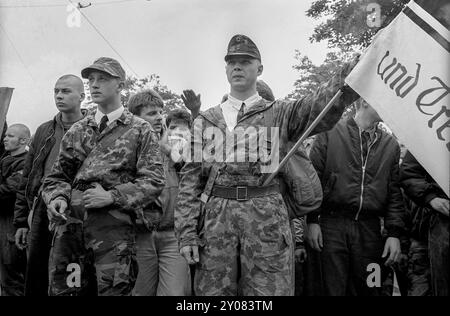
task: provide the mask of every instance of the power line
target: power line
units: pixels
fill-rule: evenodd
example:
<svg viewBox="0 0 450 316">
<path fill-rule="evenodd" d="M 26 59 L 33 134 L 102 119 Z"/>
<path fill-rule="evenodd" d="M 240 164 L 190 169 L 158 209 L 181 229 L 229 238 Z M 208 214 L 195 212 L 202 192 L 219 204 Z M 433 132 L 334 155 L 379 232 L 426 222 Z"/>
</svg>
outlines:
<svg viewBox="0 0 450 316">
<path fill-rule="evenodd" d="M 80 9 L 79 11 L 80 13 L 86 20 L 94 29 L 99 35 L 107 44 L 120 58 L 128 67 L 134 74 L 135 76 L 139 78 L 139 76 L 134 70 L 127 62 L 123 56 L 119 53 L 107 39 L 100 31 L 90 20 Z M 75 4 L 71 1 L 73 0 L 68 0 L 71 4 L 75 6 Z"/>
<path fill-rule="evenodd" d="M 0 22 L 0 28 L 3 32 L 11 45 L 20 61 L 25 68 L 31 78 L 34 82 L 37 82 L 31 73 L 29 69 L 29 68 L 24 61 L 24 60 L 16 47 L 14 43 L 9 36 L 2 24 Z"/>
<path fill-rule="evenodd" d="M 55 7 L 65 7 L 68 5 L 62 4 L 58 4 L 54 3 L 56 4 L 40 4 L 20 5 L 0 5 L 0 8 L 36 8 Z M 124 3 L 140 1 L 143 1 L 141 0 L 115 0 L 117 1 L 113 1 L 93 2 L 95 3 L 89 2 L 89 6 L 106 5 L 110 5 Z M 82 3 L 78 3 L 79 5 Z M 79 7 L 78 5 L 75 7 Z M 86 7 L 82 7 L 80 8 L 84 8 Z"/>
</svg>

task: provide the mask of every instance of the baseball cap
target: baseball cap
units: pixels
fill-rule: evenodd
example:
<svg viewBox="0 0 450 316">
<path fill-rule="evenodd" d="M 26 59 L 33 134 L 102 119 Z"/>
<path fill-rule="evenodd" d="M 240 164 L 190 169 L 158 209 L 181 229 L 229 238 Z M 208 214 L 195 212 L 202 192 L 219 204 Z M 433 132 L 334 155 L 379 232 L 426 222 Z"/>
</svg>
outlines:
<svg viewBox="0 0 450 316">
<path fill-rule="evenodd" d="M 81 72 L 82 78 L 87 79 L 90 73 L 94 71 L 100 71 L 108 74 L 113 77 L 119 78 L 125 81 L 126 75 L 124 70 L 118 61 L 112 58 L 106 57 L 101 57 L 94 61 L 94 62 L 90 67 L 84 68 Z"/>
</svg>

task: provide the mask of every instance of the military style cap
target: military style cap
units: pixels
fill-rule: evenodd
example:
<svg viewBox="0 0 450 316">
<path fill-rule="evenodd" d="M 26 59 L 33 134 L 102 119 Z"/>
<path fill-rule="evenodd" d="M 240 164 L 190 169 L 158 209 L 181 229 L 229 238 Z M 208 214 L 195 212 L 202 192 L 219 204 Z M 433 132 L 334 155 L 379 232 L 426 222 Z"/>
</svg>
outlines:
<svg viewBox="0 0 450 316">
<path fill-rule="evenodd" d="M 247 36 L 238 34 L 232 37 L 229 43 L 228 48 L 227 55 L 224 57 L 226 62 L 230 57 L 235 56 L 248 56 L 257 59 L 261 62 L 261 56 L 259 51 L 255 43 Z"/>
<path fill-rule="evenodd" d="M 90 67 L 84 68 L 81 72 L 82 78 L 87 79 L 90 73 L 94 71 L 100 71 L 108 74 L 113 77 L 120 78 L 121 80 L 125 80 L 126 75 L 124 70 L 118 61 L 114 59 L 107 57 L 101 57 L 94 61 L 94 62 Z"/>
</svg>

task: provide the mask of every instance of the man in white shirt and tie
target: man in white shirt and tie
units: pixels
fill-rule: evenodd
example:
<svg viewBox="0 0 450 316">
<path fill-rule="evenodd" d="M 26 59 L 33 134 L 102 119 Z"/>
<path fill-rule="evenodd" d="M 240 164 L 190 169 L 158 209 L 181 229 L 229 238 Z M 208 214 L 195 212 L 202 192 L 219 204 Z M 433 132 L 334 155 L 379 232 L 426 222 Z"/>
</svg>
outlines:
<svg viewBox="0 0 450 316">
<path fill-rule="evenodd" d="M 175 215 L 175 228 L 181 252 L 189 264 L 196 264 L 195 285 L 196 295 L 293 295 L 293 244 L 286 207 L 279 191 L 278 177 L 268 185 L 262 185 L 268 175 L 263 167 L 264 159 L 258 156 L 256 162 L 250 152 L 260 153 L 260 147 L 254 148 L 250 141 L 238 136 L 237 142 L 246 146 L 236 146 L 236 142 L 224 145 L 217 143 L 236 139 L 227 135 L 232 131 L 254 129 L 260 131 L 272 127 L 278 128 L 280 154 L 286 154 L 285 144 L 296 141 L 339 89 L 343 89 L 343 95 L 314 130 L 313 134 L 331 129 L 339 119 L 345 107 L 358 98 L 357 94 L 348 88 L 343 88 L 345 76 L 351 71 L 351 65 L 345 65 L 342 70 L 325 85 L 321 86 L 315 94 L 299 100 L 270 102 L 262 99 L 256 92 L 256 81 L 263 71 L 260 52 L 253 41 L 245 35 L 236 35 L 231 38 L 225 58 L 227 78 L 230 84 L 230 92 L 226 101 L 219 105 L 199 114 L 194 122 L 190 158 L 181 171 L 182 176 Z M 223 148 L 225 160 L 211 160 L 210 157 L 220 158 L 220 150 L 206 159 L 204 151 L 212 148 Z M 238 157 L 246 157 L 245 161 L 230 161 L 230 147 Z M 211 131 L 216 134 L 221 132 L 223 137 L 211 137 Z"/>
</svg>

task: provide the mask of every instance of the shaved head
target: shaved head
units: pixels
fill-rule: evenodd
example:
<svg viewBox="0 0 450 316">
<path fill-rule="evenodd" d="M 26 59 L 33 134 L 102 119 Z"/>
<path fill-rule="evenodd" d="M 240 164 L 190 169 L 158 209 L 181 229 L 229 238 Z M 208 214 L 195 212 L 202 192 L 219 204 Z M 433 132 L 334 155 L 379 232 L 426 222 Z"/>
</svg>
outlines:
<svg viewBox="0 0 450 316">
<path fill-rule="evenodd" d="M 80 93 L 84 93 L 84 85 L 82 79 L 75 75 L 71 74 L 67 74 L 62 76 L 57 80 L 56 85 L 61 82 L 64 82 L 64 84 L 69 86 L 73 89 Z"/>
<path fill-rule="evenodd" d="M 78 120 L 81 115 L 81 104 L 85 97 L 84 86 L 83 82 L 78 76 L 70 74 L 66 74 L 58 79 L 55 84 L 54 93 L 55 103 L 59 111 L 65 115 L 75 115 Z M 75 118 L 70 119 L 66 117 L 65 119 L 71 121 Z"/>
<path fill-rule="evenodd" d="M 12 131 L 17 137 L 22 138 L 28 139 L 31 138 L 31 133 L 29 129 L 26 125 L 22 124 L 14 124 L 9 127 L 8 130 Z"/>
<path fill-rule="evenodd" d="M 22 124 L 14 124 L 7 129 L 3 142 L 6 150 L 8 152 L 13 156 L 20 154 L 26 151 L 26 147 L 29 142 L 31 135 L 30 131 L 28 127 Z"/>
</svg>

